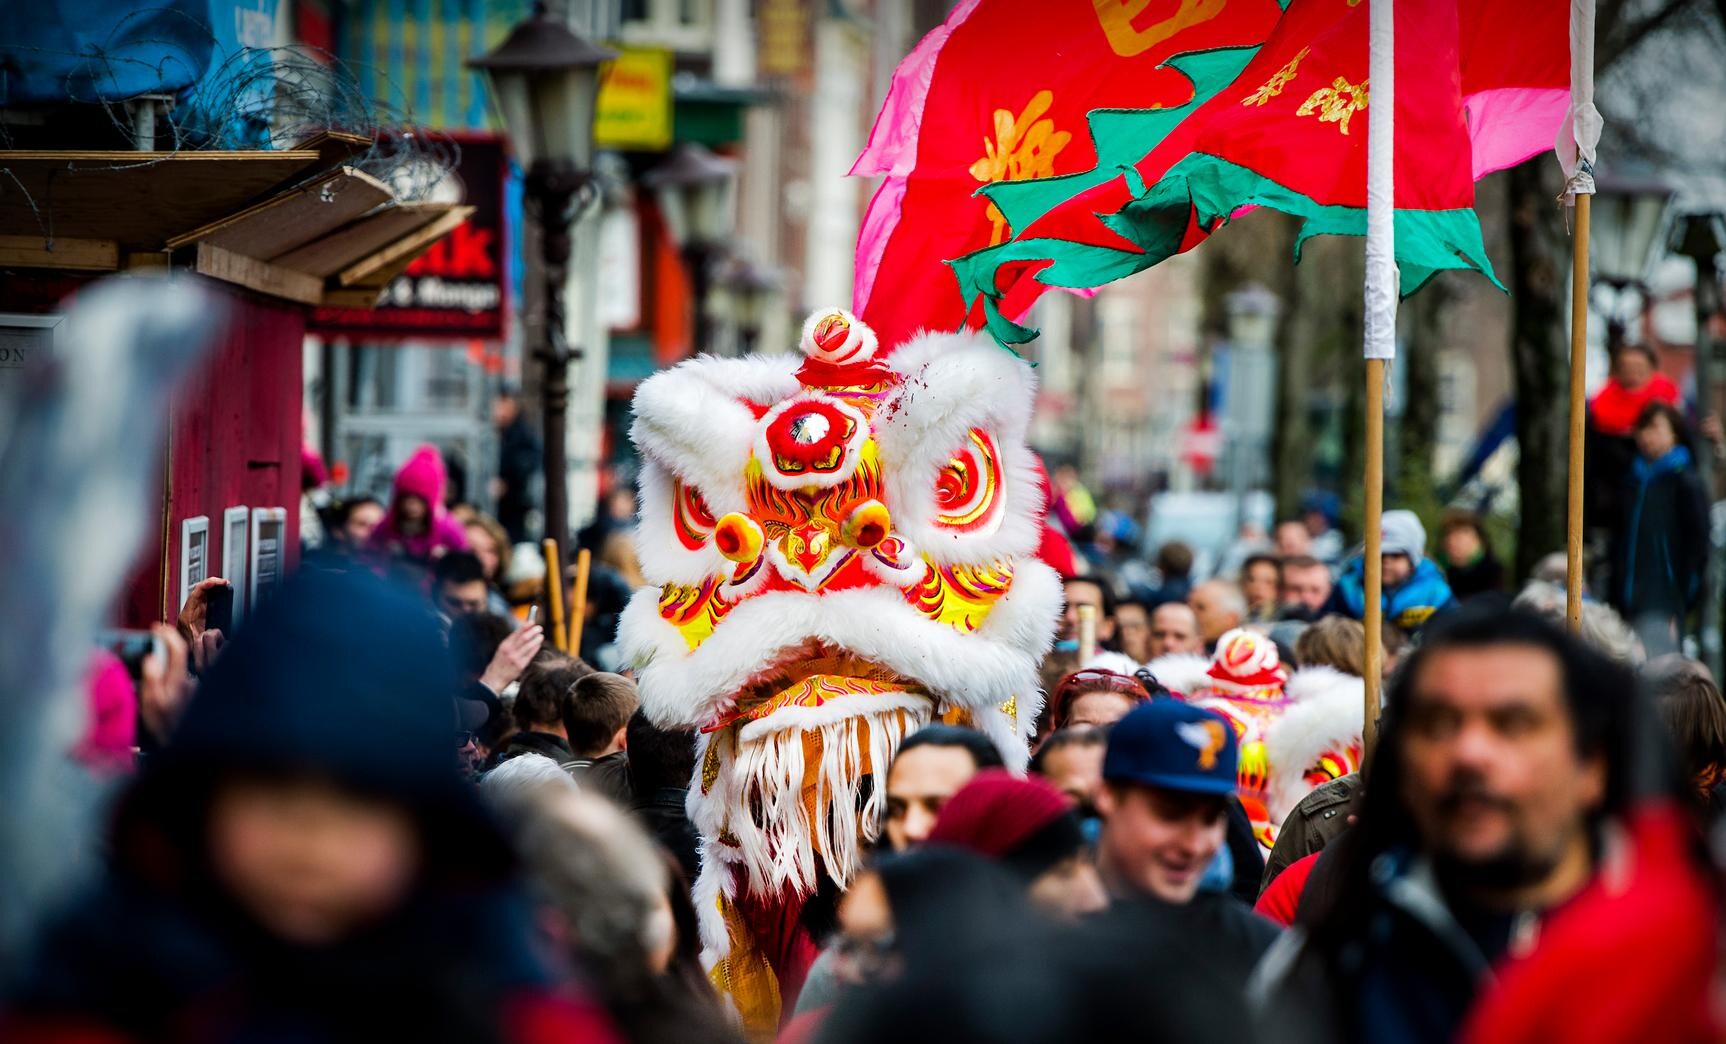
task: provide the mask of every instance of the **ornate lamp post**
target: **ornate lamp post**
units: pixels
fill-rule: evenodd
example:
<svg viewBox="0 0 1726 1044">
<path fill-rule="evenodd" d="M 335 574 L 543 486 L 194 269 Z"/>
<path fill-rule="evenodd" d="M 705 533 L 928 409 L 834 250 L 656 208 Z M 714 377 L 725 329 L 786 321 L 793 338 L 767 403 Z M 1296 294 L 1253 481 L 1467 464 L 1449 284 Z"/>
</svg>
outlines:
<svg viewBox="0 0 1726 1044">
<path fill-rule="evenodd" d="M 711 349 L 711 323 L 706 307 L 715 262 L 731 230 L 732 210 L 732 191 L 737 169 L 737 161 L 718 155 L 699 143 L 687 142 L 676 145 L 665 162 L 644 174 L 642 183 L 654 192 L 672 238 L 681 251 L 691 284 L 693 301 L 693 350 L 698 353 Z"/>
<path fill-rule="evenodd" d="M 781 289 L 781 280 L 776 270 L 757 264 L 747 258 L 737 259 L 727 274 L 725 287 L 730 298 L 731 312 L 736 328 L 739 354 L 747 354 L 756 350 L 770 302 Z"/>
<path fill-rule="evenodd" d="M 1594 294 L 1596 305 L 1607 321 L 1607 351 L 1613 355 L 1624 342 L 1628 325 L 1648 307 L 1648 292 L 1643 279 L 1674 190 L 1656 178 L 1598 177 L 1597 190 L 1592 206 L 1590 253 L 1593 262 L 1592 285 L 1595 290 L 1605 289 L 1605 295 Z"/>
<path fill-rule="evenodd" d="M 1235 498 L 1237 531 L 1247 520 L 1247 500 L 1249 492 L 1262 483 L 1261 462 L 1265 459 L 1275 411 L 1276 361 L 1273 343 L 1281 305 L 1280 297 L 1259 283 L 1250 283 L 1228 294 L 1225 301 L 1229 338 L 1228 417 L 1231 484 Z"/>
<path fill-rule="evenodd" d="M 1672 225 L 1668 246 L 1669 252 L 1692 259 L 1696 269 L 1693 302 L 1696 328 L 1693 367 L 1699 416 L 1718 415 L 1714 399 L 1715 365 L 1715 345 L 1711 333 L 1712 319 L 1722 311 L 1722 263 L 1726 258 L 1726 214 L 1719 211 L 1700 211 L 1679 215 Z M 1726 564 L 1721 557 L 1726 548 L 1711 542 L 1702 609 L 1702 625 L 1699 634 L 1704 660 L 1718 677 L 1723 667 L 1720 584 L 1726 581 Z M 1699 470 L 1711 501 L 1719 494 L 1716 461 L 1704 447 L 1703 463 Z"/>
<path fill-rule="evenodd" d="M 569 365 L 581 352 L 566 342 L 563 297 L 572 245 L 570 228 L 577 199 L 591 194 L 593 134 L 600 65 L 617 55 L 584 39 L 539 2 L 495 50 L 467 64 L 484 72 L 502 114 L 516 156 L 526 173 L 525 194 L 540 223 L 544 309 L 541 340 L 534 350 L 543 367 L 542 397 L 544 449 L 545 535 L 565 547 L 569 537 L 565 424 L 569 400 Z"/>
</svg>

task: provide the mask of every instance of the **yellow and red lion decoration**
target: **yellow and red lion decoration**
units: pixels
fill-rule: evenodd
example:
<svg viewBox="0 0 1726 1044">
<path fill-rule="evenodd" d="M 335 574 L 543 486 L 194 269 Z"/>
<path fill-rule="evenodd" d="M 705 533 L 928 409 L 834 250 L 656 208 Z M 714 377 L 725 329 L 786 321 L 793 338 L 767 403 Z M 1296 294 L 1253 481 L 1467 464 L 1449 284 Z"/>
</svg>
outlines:
<svg viewBox="0 0 1726 1044">
<path fill-rule="evenodd" d="M 697 728 L 697 767 L 687 806 L 704 842 L 696 894 L 709 973 L 754 1030 L 771 1030 L 793 999 L 816 950 L 798 919 L 805 900 L 824 886 L 848 884 L 882 821 L 884 789 L 872 783 L 909 732 L 934 719 L 968 723 L 992 737 L 1011 766 L 1022 767 L 1041 702 L 1036 667 L 1048 649 L 1062 598 L 1058 576 L 1036 558 L 1043 503 L 1034 459 L 1024 445 L 1035 385 L 1028 365 L 988 341 L 969 334 L 921 334 L 884 355 L 869 327 L 836 308 L 809 317 L 796 355 L 692 359 L 641 384 L 631 435 L 643 459 L 639 556 L 653 587 L 637 593 L 621 620 L 623 653 L 637 669 L 643 708 L 658 725 Z"/>
</svg>

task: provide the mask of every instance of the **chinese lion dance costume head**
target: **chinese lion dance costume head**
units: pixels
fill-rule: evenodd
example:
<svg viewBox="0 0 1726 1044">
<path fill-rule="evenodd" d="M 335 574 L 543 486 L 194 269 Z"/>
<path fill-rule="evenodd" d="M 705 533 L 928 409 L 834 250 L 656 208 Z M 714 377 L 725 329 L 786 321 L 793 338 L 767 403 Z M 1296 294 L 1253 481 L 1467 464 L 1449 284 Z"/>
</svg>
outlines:
<svg viewBox="0 0 1726 1044">
<path fill-rule="evenodd" d="M 976 335 L 923 334 L 884 354 L 871 330 L 844 310 L 829 310 L 805 322 L 798 356 L 691 359 L 642 383 L 635 397 L 632 438 L 643 460 L 638 551 L 651 587 L 636 593 L 620 623 L 624 657 L 636 667 L 644 711 L 660 726 L 694 726 L 699 739 L 687 808 L 704 841 L 696 894 L 709 973 L 754 1028 L 765 1029 L 792 1002 L 815 950 L 798 917 L 809 895 L 848 883 L 881 825 L 885 789 L 877 782 L 906 734 L 933 720 L 970 724 L 992 737 L 1012 766 L 1024 766 L 1028 736 L 1041 706 L 1036 667 L 1048 649 L 1061 601 L 1059 578 L 1035 557 L 1043 504 L 1034 459 L 1023 443 L 1035 386 L 1027 364 Z"/>
</svg>

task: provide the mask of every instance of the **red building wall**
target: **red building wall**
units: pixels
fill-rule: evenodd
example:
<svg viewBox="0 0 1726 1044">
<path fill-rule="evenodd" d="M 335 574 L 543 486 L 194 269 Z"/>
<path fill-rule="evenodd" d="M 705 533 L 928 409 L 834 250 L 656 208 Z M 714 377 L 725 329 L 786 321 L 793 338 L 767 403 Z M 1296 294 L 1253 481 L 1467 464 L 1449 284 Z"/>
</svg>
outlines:
<svg viewBox="0 0 1726 1044">
<path fill-rule="evenodd" d="M 218 286 L 230 309 L 217 345 L 200 373 L 173 400 L 164 498 L 158 501 L 168 521 L 165 571 L 160 514 L 153 518 L 151 546 L 144 551 L 123 603 L 123 626 L 142 627 L 154 620 L 172 619 L 178 611 L 182 521 L 202 515 L 210 519 L 209 575 L 221 574 L 224 553 L 223 510 L 233 506 L 285 508 L 284 571 L 297 564 L 301 470 L 303 341 L 306 313 L 302 307 Z"/>
</svg>

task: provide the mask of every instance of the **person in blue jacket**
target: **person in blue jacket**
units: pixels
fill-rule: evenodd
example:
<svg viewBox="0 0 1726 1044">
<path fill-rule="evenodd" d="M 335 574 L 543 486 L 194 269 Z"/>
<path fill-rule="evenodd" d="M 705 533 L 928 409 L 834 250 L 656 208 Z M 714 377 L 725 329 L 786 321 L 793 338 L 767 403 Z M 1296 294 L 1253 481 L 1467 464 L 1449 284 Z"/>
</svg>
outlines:
<svg viewBox="0 0 1726 1044">
<path fill-rule="evenodd" d="M 1411 635 L 1419 630 L 1435 613 L 1454 606 L 1456 602 L 1442 569 L 1425 554 L 1426 535 L 1422 523 L 1413 511 L 1391 510 L 1383 513 L 1381 521 L 1382 596 L 1385 620 Z M 1358 553 L 1346 565 L 1333 593 L 1332 608 L 1356 619 L 1363 619 L 1365 610 L 1364 560 Z"/>
<path fill-rule="evenodd" d="M 1639 415 L 1633 432 L 1638 451 L 1625 478 L 1619 502 L 1621 517 L 1613 533 L 1611 602 L 1634 626 L 1650 657 L 1677 650 L 1684 618 L 1702 593 L 1709 544 L 1707 499 L 1685 438 L 1684 423 L 1676 408 L 1660 401 L 1648 404 Z"/>
</svg>

